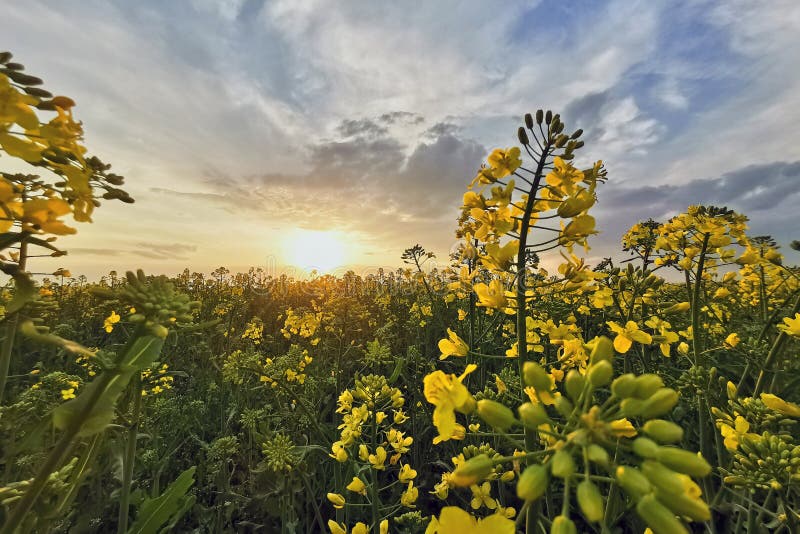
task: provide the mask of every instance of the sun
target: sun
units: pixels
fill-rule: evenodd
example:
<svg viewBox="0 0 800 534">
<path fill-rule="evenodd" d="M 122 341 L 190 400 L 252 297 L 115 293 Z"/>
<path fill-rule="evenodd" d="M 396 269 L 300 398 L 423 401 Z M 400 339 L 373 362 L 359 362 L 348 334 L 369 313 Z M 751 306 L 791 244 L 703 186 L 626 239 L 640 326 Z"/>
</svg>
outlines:
<svg viewBox="0 0 800 534">
<path fill-rule="evenodd" d="M 343 233 L 335 231 L 320 231 L 300 229 L 293 229 L 286 237 L 283 244 L 283 255 L 287 264 L 308 271 L 315 270 L 320 273 L 327 273 L 346 264 L 349 256 L 349 246 Z"/>
</svg>

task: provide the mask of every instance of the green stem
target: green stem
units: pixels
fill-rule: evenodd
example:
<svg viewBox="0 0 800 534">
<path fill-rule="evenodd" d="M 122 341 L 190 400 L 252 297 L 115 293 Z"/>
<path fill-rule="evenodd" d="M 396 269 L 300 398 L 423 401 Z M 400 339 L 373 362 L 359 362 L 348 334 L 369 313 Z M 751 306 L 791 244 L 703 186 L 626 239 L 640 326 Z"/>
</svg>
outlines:
<svg viewBox="0 0 800 534">
<path fill-rule="evenodd" d="M 763 389 L 766 378 L 766 374 L 770 371 L 776 359 L 782 352 L 783 347 L 789 337 L 786 333 L 782 331 L 775 340 L 760 372 L 752 396 L 757 397 Z M 798 297 L 788 316 L 792 317 L 800 311 L 800 297 Z"/>
<path fill-rule="evenodd" d="M 704 237 L 696 271 L 694 284 L 691 303 L 692 323 L 692 341 L 695 365 L 700 365 L 704 362 L 701 360 L 702 352 L 702 342 L 700 332 L 700 298 L 702 287 L 702 279 L 704 270 L 706 254 L 710 237 L 710 234 L 705 234 Z"/>
<path fill-rule="evenodd" d="M 117 530 L 118 534 L 125 534 L 127 531 L 129 516 L 130 492 L 134 468 L 141 409 L 142 401 L 142 396 L 141 373 L 136 373 L 133 380 L 132 390 L 133 398 L 133 408 L 131 416 L 131 425 L 127 433 L 125 454 L 123 458 L 123 478 L 119 506 L 118 525 Z"/>
<path fill-rule="evenodd" d="M 0 403 L 2 403 L 9 373 L 11 358 L 17 330 L 19 323 L 19 312 L 10 317 L 5 327 L 5 334 L 2 345 L 0 348 Z M 20 242 L 18 267 L 20 272 L 25 272 L 28 254 L 28 244 L 24 237 Z"/>
</svg>

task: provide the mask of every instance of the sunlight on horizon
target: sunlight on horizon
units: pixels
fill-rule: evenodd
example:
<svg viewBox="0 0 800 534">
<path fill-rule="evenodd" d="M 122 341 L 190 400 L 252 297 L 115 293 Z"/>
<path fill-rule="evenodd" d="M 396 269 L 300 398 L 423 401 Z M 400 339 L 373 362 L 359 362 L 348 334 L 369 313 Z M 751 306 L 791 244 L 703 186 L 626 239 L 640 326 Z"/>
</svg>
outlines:
<svg viewBox="0 0 800 534">
<path fill-rule="evenodd" d="M 315 270 L 321 274 L 328 273 L 352 260 L 352 251 L 345 234 L 338 231 L 326 231 L 299 229 L 292 229 L 284 239 L 281 245 L 281 252 L 284 262 L 289 265 L 308 271 Z"/>
</svg>

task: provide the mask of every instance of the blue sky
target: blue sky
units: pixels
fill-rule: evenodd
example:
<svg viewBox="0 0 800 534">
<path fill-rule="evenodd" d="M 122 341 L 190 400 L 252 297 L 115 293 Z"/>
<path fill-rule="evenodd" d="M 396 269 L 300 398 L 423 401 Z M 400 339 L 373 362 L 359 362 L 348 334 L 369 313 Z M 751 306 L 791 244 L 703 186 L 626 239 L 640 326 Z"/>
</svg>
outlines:
<svg viewBox="0 0 800 534">
<path fill-rule="evenodd" d="M 600 191 L 596 214 L 602 231 L 589 254 L 594 259 L 613 254 L 622 231 L 641 218 L 667 218 L 692 203 L 725 204 L 749 215 L 754 235 L 770 233 L 784 245 L 800 236 L 800 151 L 796 126 L 800 120 L 800 3 L 793 0 L 758 1 L 460 2 L 352 2 L 231 0 L 162 2 L 30 1 L 6 4 L 0 27 L 6 46 L 31 73 L 45 78 L 47 88 L 77 100 L 76 116 L 84 121 L 87 146 L 126 176 L 136 205 L 103 205 L 94 222 L 60 243 L 71 253 L 57 263 L 89 275 L 139 266 L 162 272 L 281 265 L 288 260 L 283 252 L 302 231 L 331 232 L 348 243 L 347 262 L 361 266 L 398 265 L 401 250 L 418 242 L 444 256 L 454 242 L 455 219 L 463 190 L 491 147 L 514 145 L 522 114 L 542 107 L 561 111 L 568 127 L 586 130 L 583 159 L 604 159 L 611 179 Z"/>
</svg>

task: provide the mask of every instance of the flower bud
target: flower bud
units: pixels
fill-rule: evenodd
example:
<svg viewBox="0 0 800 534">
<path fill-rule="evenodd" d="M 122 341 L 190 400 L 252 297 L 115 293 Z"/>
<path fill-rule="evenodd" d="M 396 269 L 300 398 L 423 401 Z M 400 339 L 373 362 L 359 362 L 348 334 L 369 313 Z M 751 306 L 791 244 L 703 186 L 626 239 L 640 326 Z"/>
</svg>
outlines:
<svg viewBox="0 0 800 534">
<path fill-rule="evenodd" d="M 545 123 L 549 125 L 552 121 L 552 113 L 549 109 L 545 114 Z"/>
<path fill-rule="evenodd" d="M 661 419 L 651 419 L 644 424 L 643 431 L 657 441 L 663 444 L 668 444 L 680 442 L 682 440 L 684 431 L 680 426 L 672 422 Z"/>
<path fill-rule="evenodd" d="M 647 494 L 652 490 L 652 486 L 648 480 L 639 470 L 634 467 L 628 466 L 618 466 L 615 475 L 615 477 L 618 483 L 632 498 L 636 499 Z"/>
<path fill-rule="evenodd" d="M 477 456 L 473 457 L 461 464 L 453 471 L 451 480 L 454 485 L 461 487 L 468 487 L 487 478 L 494 469 L 494 463 L 485 453 Z"/>
<path fill-rule="evenodd" d="M 607 336 L 598 336 L 593 341 L 593 347 L 590 356 L 590 363 L 593 364 L 602 360 L 611 361 L 614 355 L 613 343 Z"/>
<path fill-rule="evenodd" d="M 613 395 L 618 398 L 625 399 L 633 396 L 633 395 L 636 390 L 636 376 L 631 373 L 627 373 L 618 377 L 612 382 L 611 389 Z"/>
<path fill-rule="evenodd" d="M 556 409 L 563 417 L 568 418 L 572 413 L 574 409 L 573 403 L 568 400 L 565 396 L 561 396 L 555 399 L 554 405 Z"/>
<path fill-rule="evenodd" d="M 567 516 L 563 515 L 558 515 L 553 521 L 551 527 L 550 534 L 577 534 L 577 529 L 574 522 Z"/>
<path fill-rule="evenodd" d="M 657 489 L 655 494 L 659 501 L 669 508 L 676 514 L 683 517 L 687 517 L 694 521 L 707 521 L 711 519 L 711 514 L 708 505 L 700 498 L 692 498 L 683 491 L 675 492 L 667 492 Z"/>
<path fill-rule="evenodd" d="M 530 113 L 526 113 L 524 117 L 524 121 L 527 128 L 532 129 L 534 124 L 532 115 Z"/>
<path fill-rule="evenodd" d="M 700 455 L 681 449 L 674 447 L 660 447 L 656 456 L 657 460 L 666 466 L 674 470 L 691 476 L 702 477 L 707 475 L 711 472 L 711 467 L 707 461 Z"/>
<path fill-rule="evenodd" d="M 521 144 L 525 145 L 529 145 L 530 143 L 526 130 L 522 127 L 519 127 L 518 132 L 518 138 Z"/>
<path fill-rule="evenodd" d="M 599 489 L 596 484 L 587 479 L 579 483 L 576 490 L 577 502 L 582 512 L 588 521 L 593 522 L 600 522 L 604 516 L 604 509 L 603 500 Z"/>
<path fill-rule="evenodd" d="M 627 417 L 636 417 L 640 415 L 643 409 L 644 401 L 634 398 L 626 398 L 620 403 L 620 407 L 623 414 Z"/>
<path fill-rule="evenodd" d="M 638 456 L 651 459 L 656 457 L 659 447 L 653 440 L 643 437 L 639 437 L 633 441 L 633 450 Z"/>
<path fill-rule="evenodd" d="M 491 426 L 502 431 L 506 431 L 517 422 L 510 408 L 496 401 L 485 399 L 477 401 L 477 412 L 478 416 Z"/>
<path fill-rule="evenodd" d="M 577 370 L 573 369 L 567 373 L 565 381 L 565 388 L 568 395 L 574 402 L 577 402 L 583 390 L 585 382 L 585 378 Z"/>
<path fill-rule="evenodd" d="M 533 501 L 542 496 L 548 485 L 549 480 L 548 471 L 544 466 L 537 464 L 526 467 L 519 477 L 517 485 L 517 494 L 520 499 L 527 501 Z"/>
<path fill-rule="evenodd" d="M 543 112 L 543 110 L 539 109 L 541 110 L 537 110 L 536 115 L 536 120 L 537 124 L 542 124 L 544 115 Z"/>
<path fill-rule="evenodd" d="M 608 360 L 601 360 L 589 366 L 587 373 L 587 375 L 591 383 L 595 387 L 602 387 L 607 385 L 610 383 L 613 376 L 613 366 Z"/>
<path fill-rule="evenodd" d="M 638 514 L 654 532 L 675 534 L 688 533 L 688 531 L 680 520 L 676 518 L 673 512 L 660 503 L 654 495 L 646 495 L 638 501 L 636 508 Z"/>
<path fill-rule="evenodd" d="M 551 386 L 550 379 L 547 373 L 538 363 L 529 361 L 524 363 L 523 368 L 523 378 L 526 385 L 531 386 L 538 390 L 545 391 L 549 391 Z"/>
<path fill-rule="evenodd" d="M 606 466 L 609 464 L 610 458 L 609 454 L 606 449 L 599 445 L 595 444 L 592 444 L 587 447 L 587 455 L 590 461 L 599 465 Z"/>
<path fill-rule="evenodd" d="M 540 404 L 536 404 L 529 402 L 521 404 L 518 408 L 518 412 L 521 422 L 526 428 L 535 429 L 540 425 L 549 421 L 549 418 L 544 407 Z"/>
<path fill-rule="evenodd" d="M 567 478 L 575 473 L 575 463 L 571 453 L 562 448 L 555 452 L 551 461 L 551 472 L 553 476 L 560 478 Z"/>
<path fill-rule="evenodd" d="M 641 471 L 656 488 L 664 492 L 671 493 L 681 493 L 685 491 L 683 482 L 680 474 L 666 467 L 658 461 L 652 460 L 645 460 L 641 465 Z"/>
<path fill-rule="evenodd" d="M 640 414 L 644 419 L 648 419 L 666 414 L 678 403 L 678 392 L 670 388 L 662 388 L 657 391 L 649 398 L 645 400 Z"/>
<path fill-rule="evenodd" d="M 634 396 L 640 399 L 648 399 L 658 390 L 664 387 L 664 382 L 660 376 L 652 373 L 648 373 L 636 377 L 636 385 L 634 393 Z"/>
</svg>

